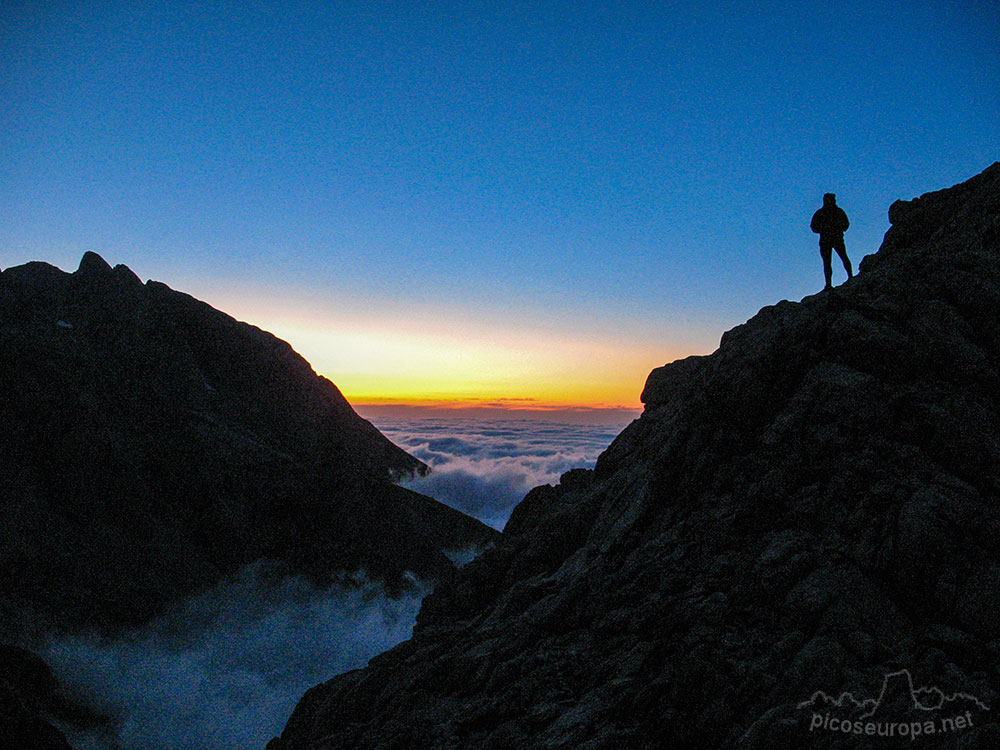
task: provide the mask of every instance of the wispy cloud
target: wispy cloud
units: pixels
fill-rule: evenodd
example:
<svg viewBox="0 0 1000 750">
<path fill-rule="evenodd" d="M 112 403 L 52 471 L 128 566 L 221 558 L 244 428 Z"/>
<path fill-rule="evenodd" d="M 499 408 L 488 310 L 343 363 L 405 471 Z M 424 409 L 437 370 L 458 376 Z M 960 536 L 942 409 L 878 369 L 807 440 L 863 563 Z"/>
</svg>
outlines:
<svg viewBox="0 0 1000 750">
<path fill-rule="evenodd" d="M 105 640 L 89 634 L 52 639 L 44 656 L 64 684 L 85 704 L 112 720 L 99 731 L 67 731 L 76 750 L 241 750 L 262 747 L 281 730 L 305 690 L 344 671 L 364 666 L 368 659 L 409 637 L 425 589 L 418 584 L 410 594 L 395 599 L 360 575 L 320 589 L 298 578 L 276 578 L 256 565 L 227 582 L 187 602 L 146 627 Z"/>
<path fill-rule="evenodd" d="M 262 746 L 279 733 L 305 690 L 340 673 L 358 667 L 410 635 L 425 588 L 416 581 L 412 593 L 393 599 L 361 574 L 321 588 L 298 578 L 279 577 L 263 566 L 254 566 L 211 590 L 189 600 L 146 627 L 103 639 L 89 633 L 54 638 L 41 654 L 82 703 L 112 719 L 106 727 L 86 732 L 66 731 L 76 750 L 231 750 Z M 555 482 L 569 468 L 590 467 L 622 427 L 521 420 L 385 420 L 376 423 L 391 439 L 433 467 L 431 475 L 411 481 L 410 486 L 501 529 L 515 505 L 536 485 Z M 467 561 L 473 552 L 461 549 L 449 553 L 458 565 Z"/>
<path fill-rule="evenodd" d="M 500 530 L 515 506 L 529 490 L 537 485 L 555 483 L 561 474 L 572 468 L 589 468 L 620 430 L 621 425 L 608 426 L 573 424 L 525 420 L 449 420 L 431 419 L 405 420 L 381 419 L 376 424 L 390 439 L 429 465 L 432 470 L 428 475 L 407 481 L 406 485 L 479 519 Z"/>
</svg>

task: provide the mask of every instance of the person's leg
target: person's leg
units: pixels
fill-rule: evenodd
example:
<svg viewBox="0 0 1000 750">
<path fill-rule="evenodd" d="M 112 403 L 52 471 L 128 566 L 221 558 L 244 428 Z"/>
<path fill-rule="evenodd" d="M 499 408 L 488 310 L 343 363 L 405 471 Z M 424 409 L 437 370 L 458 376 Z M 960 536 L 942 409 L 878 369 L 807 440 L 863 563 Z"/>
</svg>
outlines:
<svg viewBox="0 0 1000 750">
<path fill-rule="evenodd" d="M 849 279 L 853 278 L 853 272 L 851 263 L 847 255 L 844 241 L 841 239 L 833 245 L 834 246 L 842 262 Z"/>
<path fill-rule="evenodd" d="M 830 288 L 831 286 L 832 275 L 831 258 L 831 246 L 821 243 L 820 246 L 820 251 L 823 263 L 823 267 L 825 279 L 825 288 Z"/>
</svg>

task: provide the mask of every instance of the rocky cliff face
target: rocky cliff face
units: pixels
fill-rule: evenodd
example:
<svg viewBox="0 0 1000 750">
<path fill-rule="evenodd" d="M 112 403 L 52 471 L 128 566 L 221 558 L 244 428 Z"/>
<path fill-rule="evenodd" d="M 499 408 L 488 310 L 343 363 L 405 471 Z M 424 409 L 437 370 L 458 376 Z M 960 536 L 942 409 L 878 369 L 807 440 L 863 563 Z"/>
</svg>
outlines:
<svg viewBox="0 0 1000 750">
<path fill-rule="evenodd" d="M 645 413 L 616 439 L 592 472 L 570 471 L 558 486 L 535 488 L 515 510 L 498 545 L 425 599 L 413 639 L 306 694 L 272 750 L 315 748 L 728 748 L 873 747 L 892 722 L 912 722 L 894 738 L 936 731 L 935 747 L 1000 747 L 996 714 L 1000 689 L 1000 174 L 997 164 L 960 186 L 892 205 L 885 242 L 852 282 L 796 303 L 781 302 L 724 335 L 716 353 L 675 362 L 651 373 L 644 391 Z M 880 686 L 904 669 L 919 689 L 878 699 Z M 944 696 L 935 712 L 916 705 L 930 685 Z M 858 699 L 833 705 L 845 690 Z M 846 732 L 830 719 L 851 718 Z"/>
<path fill-rule="evenodd" d="M 64 697 L 56 679 L 47 666 L 39 657 L 21 648 L 0 644 L 0 747 L 39 750 L 72 750 L 63 734 L 46 720 L 54 718 L 70 724 L 86 725 L 99 719 L 74 705 Z"/>
<path fill-rule="evenodd" d="M 87 253 L 74 274 L 38 262 L 4 270 L 0 278 L 0 565 L 0 636 L 13 637 L 41 621 L 60 626 L 112 626 L 143 621 L 167 604 L 263 557 L 286 564 L 291 571 L 322 576 L 337 570 L 362 568 L 393 587 L 407 570 L 431 579 L 452 568 L 441 550 L 485 543 L 494 535 L 485 526 L 423 496 L 391 484 L 391 477 L 425 469 L 358 416 L 331 381 L 319 376 L 287 343 L 154 281 L 143 284 L 126 266 L 112 268 L 94 253 Z"/>
</svg>

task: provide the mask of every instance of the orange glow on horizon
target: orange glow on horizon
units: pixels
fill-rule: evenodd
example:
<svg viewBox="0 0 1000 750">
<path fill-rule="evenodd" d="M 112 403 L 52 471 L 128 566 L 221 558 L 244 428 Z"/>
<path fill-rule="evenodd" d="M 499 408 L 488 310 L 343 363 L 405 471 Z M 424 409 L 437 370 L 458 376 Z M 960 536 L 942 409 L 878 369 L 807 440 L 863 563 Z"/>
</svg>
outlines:
<svg viewBox="0 0 1000 750">
<path fill-rule="evenodd" d="M 479 408 L 509 411 L 586 410 L 600 409 L 641 410 L 639 397 L 649 371 L 688 352 L 671 354 L 663 349 L 598 337 L 547 330 L 494 329 L 481 322 L 407 318 L 364 318 L 338 311 L 315 312 L 264 304 L 251 296 L 227 299 L 222 308 L 286 341 L 320 373 L 335 383 L 352 405 L 431 407 L 440 410 Z"/>
<path fill-rule="evenodd" d="M 584 403 L 573 400 L 549 400 L 498 398 L 494 399 L 472 398 L 437 399 L 420 397 L 369 396 L 343 393 L 352 406 L 365 407 L 400 406 L 422 408 L 430 408 L 446 411 L 458 411 L 476 408 L 510 411 L 550 411 L 616 409 L 623 410 L 635 410 L 643 408 L 636 397 L 635 403 L 610 402 Z"/>
</svg>

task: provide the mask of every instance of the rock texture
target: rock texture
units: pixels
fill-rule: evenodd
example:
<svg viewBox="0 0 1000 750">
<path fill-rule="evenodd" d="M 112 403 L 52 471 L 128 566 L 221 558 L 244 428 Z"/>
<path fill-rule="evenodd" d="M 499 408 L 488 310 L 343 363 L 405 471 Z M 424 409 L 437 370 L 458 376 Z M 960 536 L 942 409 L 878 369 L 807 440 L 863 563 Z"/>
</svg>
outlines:
<svg viewBox="0 0 1000 750">
<path fill-rule="evenodd" d="M 16 639 L 42 622 L 60 627 L 113 626 L 144 621 L 167 604 L 263 557 L 286 564 L 293 571 L 321 577 L 339 569 L 364 569 L 390 586 L 401 585 L 406 570 L 433 579 L 453 567 L 441 550 L 488 543 L 494 534 L 489 528 L 430 499 L 394 485 L 391 478 L 426 468 L 360 418 L 330 381 L 317 375 L 287 343 L 157 282 L 142 283 L 126 266 L 111 267 L 95 253 L 87 253 L 75 274 L 39 262 L 5 269 L 0 277 L 0 565 L 0 636 Z"/>
<path fill-rule="evenodd" d="M 78 730 L 102 729 L 108 720 L 74 703 L 41 658 L 25 649 L 7 644 L 0 644 L 0 747 L 21 750 L 70 750 L 71 746 L 63 733 L 54 724 Z"/>
<path fill-rule="evenodd" d="M 837 711 L 822 696 L 876 697 L 887 676 L 905 674 L 954 698 L 945 708 L 975 705 L 972 726 L 923 740 L 933 747 L 993 748 L 1000 740 L 1000 497 L 1000 163 L 964 184 L 892 206 L 885 242 L 852 282 L 796 303 L 780 302 L 724 335 L 716 353 L 675 362 L 652 372 L 644 390 L 645 411 L 602 455 L 594 471 L 570 471 L 557 486 L 536 487 L 516 509 L 498 544 L 425 599 L 413 639 L 306 694 L 271 750 L 330 748 L 766 748 L 895 746 L 889 738 L 809 727 L 814 713 Z M 944 717 L 918 709 L 908 693 L 892 689 L 878 708 L 881 724 Z"/>
<path fill-rule="evenodd" d="M 48 668 L 38 657 L 22 649 L 0 643 L 0 748 L 31 748 L 35 750 L 71 750 L 63 734 L 42 716 L 66 718 L 76 711 L 61 698 L 57 681 Z"/>
</svg>

